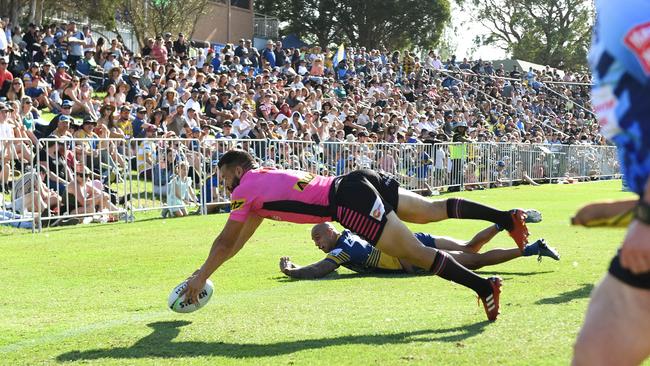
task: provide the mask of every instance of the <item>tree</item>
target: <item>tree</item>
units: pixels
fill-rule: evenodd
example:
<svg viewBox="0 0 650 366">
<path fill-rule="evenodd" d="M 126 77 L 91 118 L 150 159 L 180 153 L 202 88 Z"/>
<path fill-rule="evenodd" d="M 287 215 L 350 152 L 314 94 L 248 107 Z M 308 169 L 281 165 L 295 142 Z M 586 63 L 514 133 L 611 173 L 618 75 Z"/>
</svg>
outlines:
<svg viewBox="0 0 650 366">
<path fill-rule="evenodd" d="M 490 29 L 491 33 L 481 38 L 480 43 L 496 45 L 511 53 L 513 58 L 521 59 L 558 68 L 577 69 L 586 67 L 586 55 L 588 51 L 594 15 L 591 0 L 471 0 L 474 7 L 474 18 Z"/>
<path fill-rule="evenodd" d="M 327 46 L 331 43 L 339 43 L 342 38 L 340 33 L 341 29 L 341 25 L 336 21 L 337 14 L 340 2 L 335 0 L 290 0 L 286 1 L 268 0 L 255 1 L 254 5 L 257 12 L 277 17 L 279 21 L 287 24 L 282 30 L 283 35 L 294 34 L 308 42 L 317 43 L 323 47 Z"/>
<path fill-rule="evenodd" d="M 287 23 L 285 32 L 294 33 L 309 41 L 313 41 L 323 46 L 344 41 L 356 46 L 364 46 L 370 48 L 401 48 L 413 46 L 428 48 L 436 45 L 450 16 L 449 0 L 376 0 L 372 1 L 358 0 L 289 0 L 282 2 L 271 0 L 260 0 L 255 3 L 257 11 L 278 17 L 281 22 Z"/>
<path fill-rule="evenodd" d="M 48 12 L 53 12 L 59 9 L 77 8 L 75 14 L 88 19 L 91 23 L 98 24 L 117 33 L 118 23 L 132 29 L 140 47 L 144 46 L 146 38 L 162 34 L 166 32 L 177 33 L 181 32 L 191 36 L 199 18 L 205 11 L 210 0 L 93 0 L 81 2 L 74 0 L 42 0 L 47 2 L 45 6 Z"/>
<path fill-rule="evenodd" d="M 373 1 L 357 0 L 340 1 L 342 6 L 339 12 L 339 22 L 343 24 L 343 32 L 352 44 L 373 48 L 383 47 L 399 49 L 404 47 L 417 46 L 427 49 L 435 46 L 438 42 L 445 26 L 450 17 L 450 8 L 448 0 L 415 0 L 411 1 L 389 0 L 377 0 Z"/>
</svg>

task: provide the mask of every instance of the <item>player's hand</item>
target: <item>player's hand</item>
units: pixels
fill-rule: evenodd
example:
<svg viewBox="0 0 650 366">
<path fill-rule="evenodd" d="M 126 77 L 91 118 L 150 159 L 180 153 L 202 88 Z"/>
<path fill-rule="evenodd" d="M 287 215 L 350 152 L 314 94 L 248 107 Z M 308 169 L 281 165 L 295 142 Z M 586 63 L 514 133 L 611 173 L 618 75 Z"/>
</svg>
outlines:
<svg viewBox="0 0 650 366">
<path fill-rule="evenodd" d="M 292 268 L 290 258 L 285 256 L 286 257 L 281 257 L 279 265 L 280 265 L 280 271 L 286 274 L 286 270 Z"/>
<path fill-rule="evenodd" d="M 186 299 L 190 299 L 193 304 L 198 303 L 198 295 L 202 290 L 206 283 L 206 279 L 204 279 L 198 274 L 191 276 L 187 281 L 187 286 L 185 290 L 181 295 L 184 294 L 186 295 Z"/>
<path fill-rule="evenodd" d="M 647 242 L 647 240 L 650 236 L 650 225 L 642 223 L 637 220 L 635 220 L 629 225 L 627 233 L 620 251 L 620 258 L 622 266 L 636 274 L 642 273 L 650 271 L 650 246 Z"/>
</svg>

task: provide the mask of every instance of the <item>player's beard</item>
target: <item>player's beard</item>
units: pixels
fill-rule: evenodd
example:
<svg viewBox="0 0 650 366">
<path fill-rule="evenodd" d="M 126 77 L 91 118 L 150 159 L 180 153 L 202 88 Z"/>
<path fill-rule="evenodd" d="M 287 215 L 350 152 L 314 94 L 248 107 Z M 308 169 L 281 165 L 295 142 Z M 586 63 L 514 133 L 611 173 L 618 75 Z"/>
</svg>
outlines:
<svg viewBox="0 0 650 366">
<path fill-rule="evenodd" d="M 229 191 L 232 193 L 240 183 L 240 177 L 234 177 L 231 186 L 229 187 Z"/>
</svg>

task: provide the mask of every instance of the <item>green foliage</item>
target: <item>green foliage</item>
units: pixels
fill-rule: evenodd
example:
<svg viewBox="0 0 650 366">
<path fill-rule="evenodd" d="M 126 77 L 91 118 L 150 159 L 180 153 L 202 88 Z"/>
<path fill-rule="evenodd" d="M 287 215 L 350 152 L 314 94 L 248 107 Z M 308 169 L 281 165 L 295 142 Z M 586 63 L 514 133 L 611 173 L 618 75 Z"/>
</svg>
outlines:
<svg viewBox="0 0 650 366">
<path fill-rule="evenodd" d="M 129 365 L 478 365 L 568 365 L 572 346 L 586 310 L 591 287 L 602 277 L 625 232 L 619 229 L 581 229 L 568 226 L 568 219 L 579 205 L 592 200 L 630 198 L 632 194 L 621 192 L 621 180 L 595 183 L 495 189 L 454 194 L 505 209 L 524 206 L 541 209 L 545 221 L 530 226 L 532 238 L 544 237 L 563 254 L 561 262 L 523 258 L 480 270 L 481 276 L 500 275 L 504 278 L 502 313 L 496 323 L 488 324 L 473 292 L 436 277 L 388 276 L 357 276 L 344 269 L 322 281 L 290 281 L 278 271 L 279 256 L 289 255 L 298 264 L 308 264 L 325 256 L 311 243 L 309 226 L 265 221 L 242 251 L 212 276 L 216 291 L 209 305 L 193 314 L 176 314 L 166 309 L 166 299 L 172 288 L 198 268 L 207 255 L 213 239 L 226 222 L 227 215 L 196 216 L 170 220 L 152 219 L 153 213 L 137 213 L 137 222 L 49 229 L 39 235 L 0 228 L 0 251 L 2 255 L 0 274 L 9 292 L 0 302 L 0 343 L 2 365 L 73 364 Z M 471 220 L 450 220 L 426 225 L 409 225 L 415 230 L 467 239 L 488 224 Z M 503 232 L 490 243 L 488 248 L 513 248 L 515 243 Z"/>
<path fill-rule="evenodd" d="M 276 16 L 283 22 L 288 24 L 283 31 L 287 33 L 294 33 L 308 40 L 325 46 L 343 41 L 355 46 L 364 46 L 370 48 L 402 48 L 406 45 L 410 45 L 428 48 L 436 45 L 450 16 L 449 0 L 413 0 L 409 1 L 389 0 L 366 1 L 362 0 L 291 0 L 284 2 L 269 0 L 262 0 L 255 3 L 257 11 Z"/>
<path fill-rule="evenodd" d="M 205 11 L 210 0 L 95 0 L 84 2 L 78 2 L 71 0 L 47 0 L 46 7 L 47 13 L 59 10 L 74 8 L 78 10 L 79 15 L 86 16 L 94 23 L 99 24 L 110 30 L 115 30 L 118 21 L 133 29 L 135 35 L 141 47 L 144 46 L 145 39 L 166 32 L 192 34 L 197 20 Z"/>
<path fill-rule="evenodd" d="M 593 9 L 591 0 L 472 0 L 474 18 L 490 29 L 491 33 L 482 39 L 482 44 L 490 44 L 499 46 L 511 53 L 514 58 L 565 69 L 583 69 L 586 65 L 586 55 L 589 47 L 591 27 L 593 23 Z"/>
</svg>

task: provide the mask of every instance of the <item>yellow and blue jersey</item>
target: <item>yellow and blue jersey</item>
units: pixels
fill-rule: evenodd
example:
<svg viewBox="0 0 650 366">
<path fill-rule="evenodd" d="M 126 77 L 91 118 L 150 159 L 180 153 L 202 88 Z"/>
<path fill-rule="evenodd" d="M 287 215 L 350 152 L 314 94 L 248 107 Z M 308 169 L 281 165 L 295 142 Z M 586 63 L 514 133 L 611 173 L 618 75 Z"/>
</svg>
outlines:
<svg viewBox="0 0 650 366">
<path fill-rule="evenodd" d="M 340 266 L 343 266 L 353 271 L 361 273 L 394 272 L 405 272 L 403 267 L 398 258 L 383 253 L 365 240 L 348 230 L 344 230 L 338 240 L 335 248 L 327 254 L 326 259 Z M 423 233 L 416 233 L 415 235 L 418 240 L 427 246 L 435 248 L 435 240 L 433 236 Z"/>
</svg>

